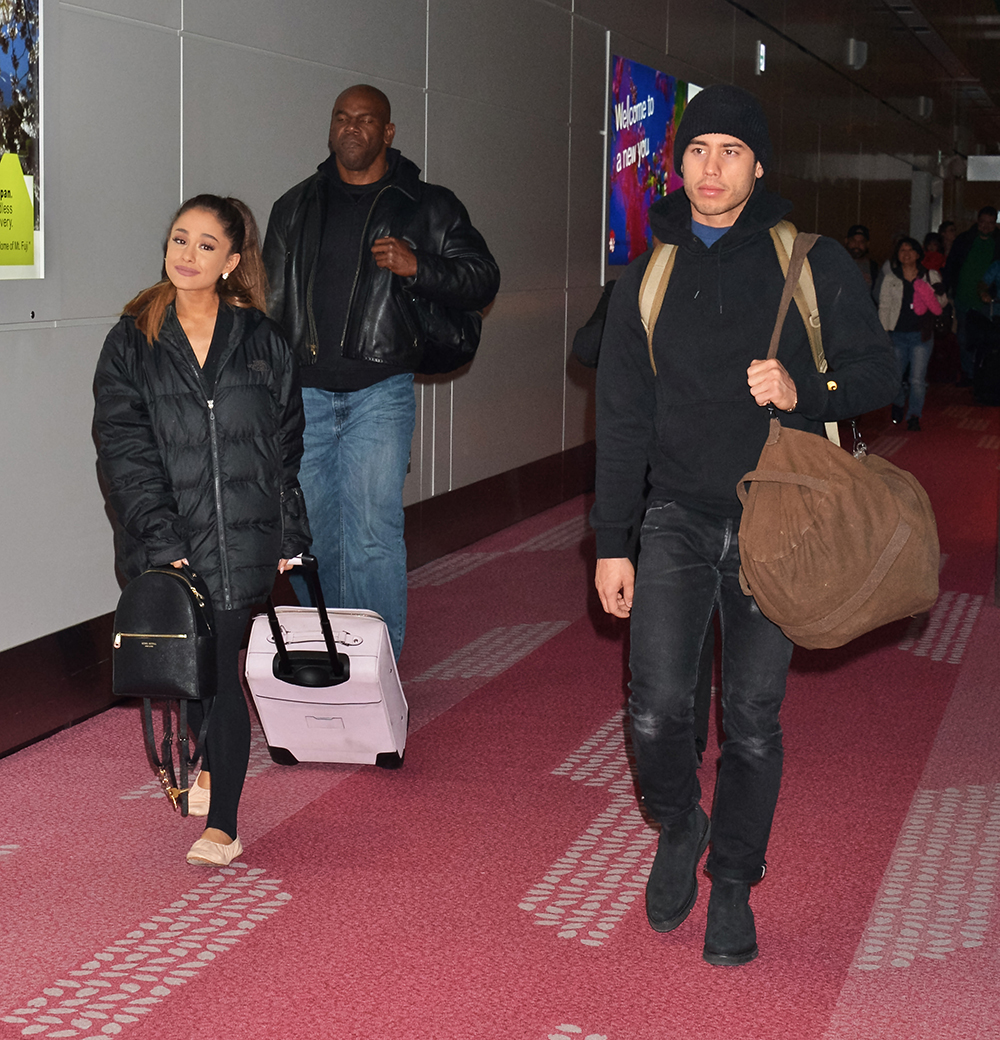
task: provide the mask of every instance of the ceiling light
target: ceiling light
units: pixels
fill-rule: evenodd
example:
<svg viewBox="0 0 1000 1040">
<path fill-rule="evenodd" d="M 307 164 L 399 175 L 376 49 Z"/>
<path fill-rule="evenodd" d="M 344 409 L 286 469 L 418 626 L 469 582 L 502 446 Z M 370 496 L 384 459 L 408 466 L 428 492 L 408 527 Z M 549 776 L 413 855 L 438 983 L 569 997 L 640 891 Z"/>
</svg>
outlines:
<svg viewBox="0 0 1000 1040">
<path fill-rule="evenodd" d="M 850 37 L 847 42 L 845 48 L 844 62 L 850 68 L 856 71 L 860 70 L 866 64 L 868 53 L 868 44 Z"/>
</svg>

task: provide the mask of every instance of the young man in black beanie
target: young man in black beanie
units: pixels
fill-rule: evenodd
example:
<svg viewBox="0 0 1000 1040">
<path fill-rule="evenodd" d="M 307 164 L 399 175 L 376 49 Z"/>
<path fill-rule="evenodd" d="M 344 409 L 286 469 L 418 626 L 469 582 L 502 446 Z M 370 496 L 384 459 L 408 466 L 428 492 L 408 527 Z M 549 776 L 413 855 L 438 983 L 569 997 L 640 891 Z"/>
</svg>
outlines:
<svg viewBox="0 0 1000 1040">
<path fill-rule="evenodd" d="M 784 281 L 770 230 L 790 212 L 790 204 L 764 189 L 761 180 L 773 163 L 765 112 L 755 96 L 733 85 L 707 87 L 688 104 L 675 138 L 675 166 L 685 185 L 650 207 L 650 223 L 658 241 L 676 245 L 676 258 L 649 350 L 637 296 L 651 253 L 635 260 L 619 280 L 610 303 L 597 378 L 597 480 L 592 522 L 597 534 L 596 585 L 605 611 L 631 620 L 631 730 L 643 800 L 662 830 L 646 890 L 646 913 L 652 929 L 668 933 L 682 924 L 696 903 L 698 862 L 710 843 L 707 869 L 713 881 L 703 955 L 711 965 L 740 965 L 759 954 L 749 890 L 765 873 L 765 856 L 781 779 L 783 749 L 779 715 L 793 645 L 740 589 L 738 533 L 741 510 L 735 486 L 754 467 L 768 434 L 768 404 L 780 410 L 782 425 L 822 433 L 822 423 L 857 415 L 889 403 L 899 383 L 894 355 L 857 266 L 839 243 L 821 238 L 810 254 L 830 372 L 818 374 L 797 308 L 789 309 L 776 360 L 765 360 Z M 725 735 L 710 819 L 702 808 L 692 721 L 700 651 L 717 610 L 722 628 L 722 710 Z M 624 552 L 648 458 L 652 490 L 641 530 L 638 574 Z"/>
</svg>

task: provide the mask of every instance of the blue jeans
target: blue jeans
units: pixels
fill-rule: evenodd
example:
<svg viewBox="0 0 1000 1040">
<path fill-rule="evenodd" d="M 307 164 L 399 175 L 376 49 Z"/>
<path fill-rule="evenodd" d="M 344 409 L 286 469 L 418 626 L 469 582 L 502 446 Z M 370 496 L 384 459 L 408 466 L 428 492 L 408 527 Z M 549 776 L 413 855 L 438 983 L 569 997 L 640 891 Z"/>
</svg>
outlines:
<svg viewBox="0 0 1000 1040">
<path fill-rule="evenodd" d="M 897 356 L 901 378 L 901 385 L 893 404 L 897 407 L 902 408 L 907 405 L 907 396 L 909 401 L 905 418 L 920 417 L 926 393 L 926 374 L 933 347 L 933 339 L 922 341 L 920 332 L 891 332 L 890 336 Z"/>
<path fill-rule="evenodd" d="M 701 799 L 695 739 L 694 703 L 702 646 L 717 608 L 720 615 L 722 638 L 722 708 L 725 733 L 712 812 L 712 848 L 707 867 L 714 876 L 753 883 L 763 876 L 767 846 L 782 776 L 783 748 L 779 716 L 793 646 L 780 629 L 762 615 L 754 600 L 743 593 L 739 584 L 738 520 L 708 516 L 673 502 L 651 505 L 642 526 L 641 547 L 631 619 L 630 686 L 631 734 L 644 801 L 653 818 L 664 824 L 685 816 Z"/>
<path fill-rule="evenodd" d="M 335 392 L 306 387 L 302 391 L 305 416 L 304 451 L 299 476 L 313 537 L 312 552 L 317 556 L 323 595 L 329 607 L 375 610 L 386 622 L 395 656 L 400 656 L 405 631 L 407 586 L 402 493 L 415 423 L 415 399 L 412 374 L 401 374 L 384 380 L 368 388 L 351 392 Z M 305 581 L 293 572 L 292 583 L 301 602 L 309 603 Z"/>
</svg>

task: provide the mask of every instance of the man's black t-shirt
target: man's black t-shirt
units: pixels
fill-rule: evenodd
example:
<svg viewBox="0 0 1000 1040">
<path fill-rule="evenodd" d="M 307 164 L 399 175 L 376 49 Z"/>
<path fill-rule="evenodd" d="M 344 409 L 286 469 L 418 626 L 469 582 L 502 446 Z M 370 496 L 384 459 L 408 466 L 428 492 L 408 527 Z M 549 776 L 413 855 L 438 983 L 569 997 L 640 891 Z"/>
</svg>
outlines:
<svg viewBox="0 0 1000 1040">
<path fill-rule="evenodd" d="M 302 385 L 337 391 L 351 391 L 366 388 L 384 379 L 408 370 L 387 364 L 343 357 L 342 340 L 346 328 L 349 304 L 369 214 L 378 194 L 392 181 L 392 169 L 380 180 L 371 184 L 353 185 L 342 182 L 336 168 L 335 159 L 332 155 L 323 165 L 329 177 L 328 207 L 323 230 L 313 289 L 313 309 L 317 328 L 318 348 L 316 364 L 300 368 Z"/>
</svg>

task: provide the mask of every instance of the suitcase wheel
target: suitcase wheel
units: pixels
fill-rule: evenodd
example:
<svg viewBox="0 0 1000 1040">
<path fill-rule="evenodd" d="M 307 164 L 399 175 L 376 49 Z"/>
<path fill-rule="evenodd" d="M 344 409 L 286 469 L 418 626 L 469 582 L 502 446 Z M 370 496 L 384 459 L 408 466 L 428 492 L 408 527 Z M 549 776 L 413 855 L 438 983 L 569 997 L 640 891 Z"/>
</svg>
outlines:
<svg viewBox="0 0 1000 1040">
<path fill-rule="evenodd" d="M 391 752 L 380 753 L 376 755 L 375 766 L 388 769 L 399 769 L 403 764 L 405 753 L 405 747 L 403 753 Z M 404 732 L 408 732 L 409 724 L 409 710 L 407 710 Z"/>
<path fill-rule="evenodd" d="M 298 760 L 291 752 L 284 748 L 273 747 L 269 746 L 268 751 L 273 762 L 280 765 L 298 765 Z"/>
</svg>

